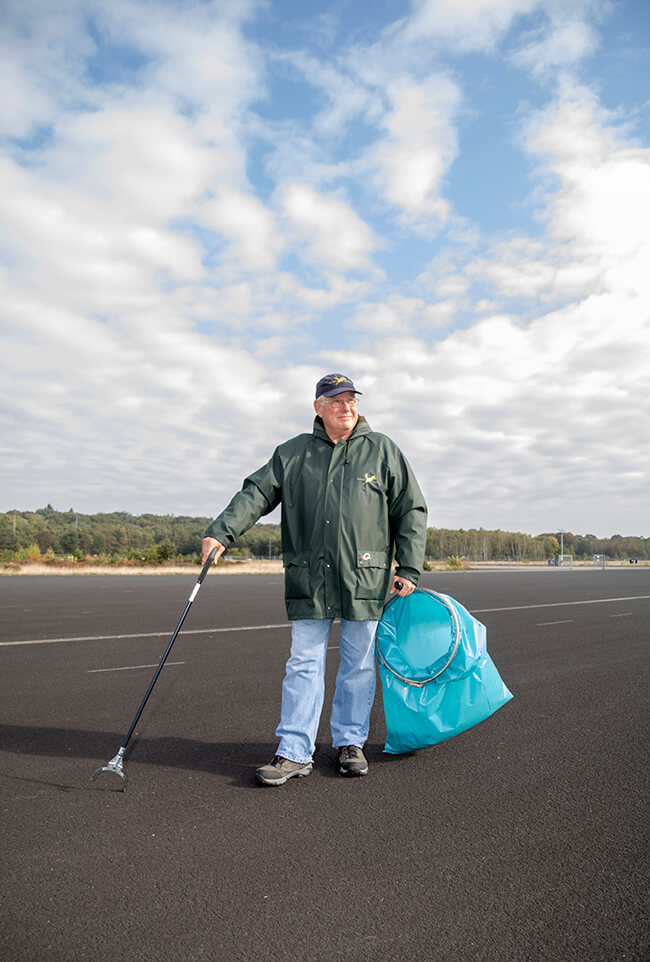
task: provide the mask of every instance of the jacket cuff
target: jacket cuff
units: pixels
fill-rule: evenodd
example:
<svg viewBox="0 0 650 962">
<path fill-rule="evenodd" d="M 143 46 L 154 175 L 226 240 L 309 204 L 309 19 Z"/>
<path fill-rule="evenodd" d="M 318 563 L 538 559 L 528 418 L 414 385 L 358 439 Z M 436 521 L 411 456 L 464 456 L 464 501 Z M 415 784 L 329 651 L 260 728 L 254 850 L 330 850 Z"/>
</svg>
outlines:
<svg viewBox="0 0 650 962">
<path fill-rule="evenodd" d="M 398 566 L 396 570 L 396 576 L 400 576 L 407 579 L 417 586 L 418 586 L 421 574 L 421 572 L 416 569 L 400 566 Z"/>
<path fill-rule="evenodd" d="M 204 536 L 217 540 L 226 547 L 233 543 L 233 538 L 225 531 L 217 526 L 214 521 L 207 529 Z"/>
</svg>

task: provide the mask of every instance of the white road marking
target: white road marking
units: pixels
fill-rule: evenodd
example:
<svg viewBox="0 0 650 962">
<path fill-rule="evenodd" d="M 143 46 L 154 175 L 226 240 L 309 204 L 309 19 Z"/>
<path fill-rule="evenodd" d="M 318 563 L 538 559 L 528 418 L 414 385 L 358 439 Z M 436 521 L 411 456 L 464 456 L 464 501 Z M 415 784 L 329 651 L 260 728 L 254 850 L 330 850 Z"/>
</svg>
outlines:
<svg viewBox="0 0 650 962">
<path fill-rule="evenodd" d="M 640 596 L 631 596 L 615 598 L 609 598 L 574 601 L 539 604 L 494 608 L 472 609 L 473 614 L 481 613 L 535 609 L 593 604 L 608 603 L 624 601 L 632 601 L 649 599 L 650 595 L 642 595 Z"/>
<path fill-rule="evenodd" d="M 146 664 L 148 665 L 125 666 L 121 667 L 107 668 L 87 670 L 86 673 L 99 673 L 119 671 L 133 670 L 149 668 L 157 668 L 159 664 Z M 186 663 L 184 662 L 166 662 L 164 667 L 177 666 L 183 665 Z"/>
<path fill-rule="evenodd" d="M 616 618 L 630 616 L 632 615 L 632 612 L 628 612 L 624 613 L 614 614 L 610 615 L 611 618 Z"/>
<path fill-rule="evenodd" d="M 81 636 L 5 642 L 0 642 L 0 647 L 30 645 L 53 644 L 68 642 L 102 641 L 162 637 L 172 634 L 168 631 L 160 631 L 156 632 L 144 632 L 129 634 L 114 634 L 95 636 Z M 283 624 L 243 626 L 235 626 L 227 628 L 221 627 L 202 629 L 192 629 L 182 630 L 182 635 L 197 634 L 205 634 L 227 632 L 265 630 L 291 627 L 290 623 Z"/>
<path fill-rule="evenodd" d="M 568 620 L 556 621 L 544 623 L 539 623 L 536 625 L 540 627 L 543 626 L 547 626 L 556 625 L 560 624 L 573 623 L 573 622 L 572 618 Z"/>
<path fill-rule="evenodd" d="M 172 634 L 168 631 L 159 631 L 155 632 L 142 632 L 130 634 L 113 634 L 94 636 L 83 636 L 0 642 L 0 647 L 51 644 L 70 642 L 103 641 L 161 637 Z M 490 613 L 538 609 L 630 601 L 645 600 L 650 599 L 650 595 L 642 595 L 613 598 L 609 598 L 503 607 L 478 609 L 471 609 L 472 614 Z M 291 628 L 291 622 L 279 624 L 255 625 L 182 630 L 184 635 L 195 634 L 204 634 L 281 629 Z"/>
</svg>

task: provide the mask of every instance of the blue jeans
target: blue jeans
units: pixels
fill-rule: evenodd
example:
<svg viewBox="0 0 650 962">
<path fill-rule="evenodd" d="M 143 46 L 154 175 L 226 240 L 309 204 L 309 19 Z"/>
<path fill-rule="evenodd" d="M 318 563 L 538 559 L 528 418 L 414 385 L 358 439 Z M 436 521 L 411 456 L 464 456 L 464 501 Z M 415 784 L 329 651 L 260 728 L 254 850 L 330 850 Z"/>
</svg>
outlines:
<svg viewBox="0 0 650 962">
<path fill-rule="evenodd" d="M 312 759 L 324 699 L 327 644 L 334 619 L 319 620 L 300 620 L 292 622 L 292 645 L 282 689 L 281 720 L 275 734 L 281 739 L 276 753 L 297 763 L 307 762 Z M 362 748 L 368 736 L 370 714 L 375 692 L 374 641 L 378 621 L 349 621 L 341 618 L 340 660 L 331 712 L 331 730 L 334 748 L 352 744 Z"/>
</svg>

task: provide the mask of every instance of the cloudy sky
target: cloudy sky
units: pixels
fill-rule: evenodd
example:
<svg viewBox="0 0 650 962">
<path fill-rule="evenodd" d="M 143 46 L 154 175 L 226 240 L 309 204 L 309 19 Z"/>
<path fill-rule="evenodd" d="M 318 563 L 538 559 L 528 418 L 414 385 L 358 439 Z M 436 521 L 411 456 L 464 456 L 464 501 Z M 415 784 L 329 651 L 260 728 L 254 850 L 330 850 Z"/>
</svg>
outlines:
<svg viewBox="0 0 650 962">
<path fill-rule="evenodd" d="M 417 472 L 430 507 L 431 526 L 501 528 L 535 534 L 560 528 L 602 536 L 650 533 L 648 465 L 650 461 L 650 9 L 644 0 L 77 0 L 1 0 L 0 192 L 1 458 L 0 510 L 61 509 L 214 515 L 281 440 L 311 428 L 314 384 L 327 371 L 348 373 L 364 393 L 362 408 L 372 427 L 397 439 Z"/>
</svg>

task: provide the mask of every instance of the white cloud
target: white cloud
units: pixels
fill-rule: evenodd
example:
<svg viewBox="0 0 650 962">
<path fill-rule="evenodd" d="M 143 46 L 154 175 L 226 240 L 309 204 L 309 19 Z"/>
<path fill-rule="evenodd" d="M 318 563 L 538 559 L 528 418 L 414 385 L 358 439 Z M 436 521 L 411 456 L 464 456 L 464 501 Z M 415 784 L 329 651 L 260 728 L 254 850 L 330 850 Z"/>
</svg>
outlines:
<svg viewBox="0 0 650 962">
<path fill-rule="evenodd" d="M 176 280 L 198 280 L 202 274 L 201 258 L 197 246 L 187 239 L 162 230 L 147 226 L 136 227 L 126 229 L 123 241 L 125 251 L 149 264 L 156 269 L 164 269 L 170 277 Z"/>
<path fill-rule="evenodd" d="M 278 54 L 275 58 L 277 62 L 289 63 L 302 74 L 305 83 L 317 89 L 325 102 L 323 107 L 314 115 L 312 127 L 317 137 L 338 139 L 344 134 L 346 126 L 360 116 L 371 115 L 378 111 L 379 99 L 375 91 L 361 81 L 356 71 L 339 62 L 324 62 L 301 51 L 293 51 L 289 53 Z"/>
<path fill-rule="evenodd" d="M 156 289 L 158 271 L 175 280 L 197 279 L 201 272 L 201 260 L 198 248 L 190 239 L 163 229 L 155 219 L 129 218 L 125 211 L 78 189 L 71 184 L 61 185 L 45 177 L 39 171 L 23 170 L 9 161 L 1 166 L 6 189 L 0 198 L 0 206 L 5 226 L 5 237 L 0 249 L 12 267 L 12 283 L 25 284 L 25 291 L 36 290 L 102 315 L 139 303 Z"/>
<path fill-rule="evenodd" d="M 215 124 L 215 132 L 220 133 L 219 119 L 232 118 L 244 103 L 263 92 L 261 77 L 262 65 L 255 46 L 247 42 L 241 28 L 261 4 L 256 0 L 240 0 L 235 4 L 225 4 L 215 0 L 199 3 L 170 4 L 162 0 L 114 0 L 109 7 L 87 0 L 89 6 L 109 39 L 116 48 L 139 54 L 137 69 L 139 86 L 157 98 L 177 97 L 179 104 L 205 119 L 206 129 Z"/>
<path fill-rule="evenodd" d="M 264 134 L 274 145 L 274 155 L 267 164 L 279 179 L 302 182 L 316 189 L 350 178 L 362 180 L 370 176 L 383 201 L 397 208 L 405 225 L 429 233 L 448 221 L 450 210 L 442 190 L 444 178 L 458 151 L 454 121 L 462 100 L 459 86 L 444 72 L 422 71 L 419 55 L 412 63 L 413 46 L 401 29 L 387 32 L 372 45 L 355 44 L 330 63 L 296 52 L 276 57 L 297 69 L 326 105 L 315 113 L 307 135 L 305 128 L 289 122 L 265 125 Z M 343 160 L 331 158 L 340 141 L 356 134 L 362 124 L 362 143 Z"/>
<path fill-rule="evenodd" d="M 625 129 L 614 126 L 615 118 L 600 108 L 592 91 L 581 87 L 568 87 L 554 104 L 531 119 L 527 146 L 546 160 L 550 172 L 559 179 L 562 188 L 551 197 L 545 216 L 555 236 L 583 239 L 610 258 L 626 258 L 648 243 L 648 234 L 642 223 L 650 207 L 650 152 L 631 145 Z"/>
<path fill-rule="evenodd" d="M 244 271 L 269 270 L 275 268 L 277 259 L 283 247 L 280 227 L 273 213 L 258 200 L 254 195 L 235 190 L 224 190 L 213 199 L 200 205 L 197 215 L 198 221 L 226 236 L 232 243 L 227 255 L 238 261 Z"/>
<path fill-rule="evenodd" d="M 310 185 L 302 183 L 290 183 L 281 189 L 280 202 L 283 212 L 305 246 L 303 255 L 327 271 L 332 270 L 370 270 L 372 266 L 371 256 L 382 244 L 371 229 L 339 194 L 324 194 L 316 192 Z"/>
<path fill-rule="evenodd" d="M 379 302 L 364 302 L 359 305 L 352 318 L 352 325 L 377 333 L 389 335 L 402 331 L 409 335 L 416 331 L 420 332 L 425 331 L 430 332 L 433 328 L 447 324 L 455 313 L 455 303 L 449 300 L 431 304 L 420 298 L 411 298 L 399 295 L 392 295 Z"/>
<path fill-rule="evenodd" d="M 492 50 L 508 30 L 517 17 L 529 14 L 542 5 L 542 0 L 469 0 L 413 0 L 414 13 L 409 19 L 404 31 L 411 44 L 424 39 L 449 45 L 456 51 L 462 52 Z"/>
<path fill-rule="evenodd" d="M 555 249 L 545 243 L 524 238 L 515 238 L 494 245 L 485 257 L 476 258 L 467 265 L 466 272 L 469 277 L 487 282 L 498 298 L 530 300 L 537 298 L 541 301 L 555 300 L 559 297 L 575 298 L 589 290 L 595 291 L 601 289 L 602 267 L 597 257 L 580 257 L 560 242 Z"/>
<path fill-rule="evenodd" d="M 435 285 L 435 290 L 438 297 L 458 297 L 463 295 L 467 292 L 469 285 L 468 279 L 461 274 L 452 274 L 438 280 Z"/>
<path fill-rule="evenodd" d="M 546 187 L 537 195 L 541 218 L 547 231 L 542 239 L 516 237 L 496 245 L 485 257 L 477 258 L 466 267 L 469 276 L 488 281 L 497 295 L 506 298 L 574 299 L 600 293 L 626 299 L 648 291 L 648 272 L 646 266 L 650 261 L 650 242 L 645 226 L 650 216 L 650 151 L 631 145 L 624 129 L 614 126 L 615 118 L 601 109 L 591 90 L 570 85 L 550 106 L 530 116 L 524 145 L 538 160 L 538 173 Z"/>
<path fill-rule="evenodd" d="M 425 83 L 417 84 L 405 78 L 389 83 L 386 93 L 391 105 L 382 123 L 388 137 L 370 153 L 378 167 L 376 181 L 388 201 L 401 209 L 406 221 L 421 227 L 445 222 L 449 214 L 449 205 L 441 196 L 441 182 L 457 151 L 456 135 L 451 120 L 459 101 L 459 91 L 455 84 L 443 76 L 429 77 Z"/>
<path fill-rule="evenodd" d="M 398 439 L 413 463 L 429 498 L 432 525 L 516 527 L 523 503 L 530 531 L 552 530 L 560 525 L 578 530 L 598 527 L 598 511 L 604 517 L 619 516 L 622 526 L 635 531 L 636 508 L 625 503 L 638 489 L 638 473 L 646 474 L 650 448 L 647 439 L 641 445 L 638 428 L 650 414 L 647 386 L 647 355 L 650 344 L 650 325 L 642 306 L 628 305 L 627 323 L 623 328 L 612 325 L 606 304 L 595 300 L 540 317 L 529 326 L 505 316 L 488 318 L 431 346 L 426 341 L 397 335 L 376 343 L 372 369 L 358 378 L 364 394 L 363 408 L 373 426 Z M 328 355 L 330 363 L 344 365 L 347 355 Z"/>
<path fill-rule="evenodd" d="M 578 64 L 584 58 L 594 53 L 599 45 L 599 35 L 592 25 L 579 17 L 580 9 L 552 8 L 550 20 L 535 31 L 512 57 L 513 63 L 520 67 L 529 69 L 535 77 L 550 77 L 559 68 L 568 68 Z"/>
<path fill-rule="evenodd" d="M 3 93 L 0 103 L 0 132 L 11 137 L 28 138 L 41 128 L 47 128 L 59 114 L 61 108 L 69 105 L 92 102 L 84 88 L 83 78 L 86 62 L 96 51 L 96 45 L 85 28 L 83 5 L 77 0 L 71 0 L 53 5 L 47 0 L 33 0 L 28 4 L 15 0 L 4 0 L 0 30 L 0 77 Z"/>
<path fill-rule="evenodd" d="M 102 110 L 78 115 L 62 120 L 57 127 L 57 141 L 47 153 L 41 169 L 53 180 L 66 184 L 74 184 L 76 188 L 128 211 L 131 217 L 152 218 L 159 222 L 188 215 L 196 198 L 204 191 L 216 176 L 232 176 L 233 162 L 225 163 L 223 153 L 214 153 L 200 142 L 189 121 L 167 109 L 149 109 L 136 102 L 127 108 L 108 106 Z"/>
</svg>

